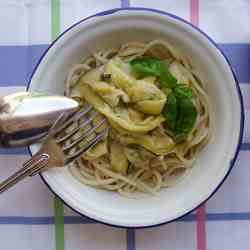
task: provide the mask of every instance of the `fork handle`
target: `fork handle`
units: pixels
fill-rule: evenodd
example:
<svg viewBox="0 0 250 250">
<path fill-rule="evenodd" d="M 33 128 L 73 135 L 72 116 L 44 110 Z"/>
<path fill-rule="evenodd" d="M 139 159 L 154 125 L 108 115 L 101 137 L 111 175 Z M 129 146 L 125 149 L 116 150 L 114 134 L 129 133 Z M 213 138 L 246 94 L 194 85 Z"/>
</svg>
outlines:
<svg viewBox="0 0 250 250">
<path fill-rule="evenodd" d="M 1 183 L 0 184 L 0 193 L 2 193 L 10 188 L 26 177 L 28 176 L 32 176 L 38 173 L 44 168 L 46 167 L 49 161 L 49 155 L 44 153 L 40 154 L 35 155 L 23 164 L 23 168 L 19 170 Z"/>
</svg>

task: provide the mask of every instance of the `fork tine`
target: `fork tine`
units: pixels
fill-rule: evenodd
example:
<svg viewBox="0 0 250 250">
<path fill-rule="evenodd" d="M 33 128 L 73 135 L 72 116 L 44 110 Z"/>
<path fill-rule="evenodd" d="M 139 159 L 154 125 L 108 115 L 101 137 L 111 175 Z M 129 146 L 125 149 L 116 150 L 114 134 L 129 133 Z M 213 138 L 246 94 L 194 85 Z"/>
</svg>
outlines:
<svg viewBox="0 0 250 250">
<path fill-rule="evenodd" d="M 94 106 L 88 105 L 90 106 L 84 107 L 82 108 L 77 111 L 70 116 L 69 115 L 69 119 L 61 126 L 56 130 L 53 133 L 53 135 L 57 135 L 67 128 L 71 123 L 76 121 L 80 119 L 82 117 L 89 112 L 90 112 L 93 107 Z"/>
<path fill-rule="evenodd" d="M 61 114 L 60 114 L 52 125 L 49 129 L 45 134 L 44 139 L 45 140 L 50 136 L 54 134 L 57 129 L 61 127 L 59 127 L 61 123 L 61 121 L 62 123 L 65 117 L 66 119 L 66 114 L 65 112 Z"/>
<path fill-rule="evenodd" d="M 71 149 L 77 144 L 83 140 L 85 138 L 94 132 L 95 132 L 95 130 L 101 126 L 106 120 L 107 119 L 104 119 L 102 120 L 97 124 L 93 127 L 91 127 L 88 129 L 82 134 L 77 138 L 70 144 L 65 147 L 63 147 L 63 151 L 66 151 Z"/>
<path fill-rule="evenodd" d="M 59 143 L 63 142 L 63 141 L 67 140 L 76 134 L 79 130 L 84 128 L 86 126 L 93 121 L 93 120 L 98 114 L 98 112 L 94 112 L 90 117 L 85 120 L 78 126 L 72 131 L 68 134 L 67 134 L 64 136 L 60 138 L 56 138 L 56 142 Z"/>
<path fill-rule="evenodd" d="M 82 153 L 86 152 L 88 149 L 95 145 L 105 137 L 108 131 L 108 128 L 106 128 L 93 139 L 88 142 L 85 146 L 71 155 L 67 156 L 65 162 L 67 164 L 69 164 L 76 160 L 80 157 L 81 157 Z"/>
</svg>

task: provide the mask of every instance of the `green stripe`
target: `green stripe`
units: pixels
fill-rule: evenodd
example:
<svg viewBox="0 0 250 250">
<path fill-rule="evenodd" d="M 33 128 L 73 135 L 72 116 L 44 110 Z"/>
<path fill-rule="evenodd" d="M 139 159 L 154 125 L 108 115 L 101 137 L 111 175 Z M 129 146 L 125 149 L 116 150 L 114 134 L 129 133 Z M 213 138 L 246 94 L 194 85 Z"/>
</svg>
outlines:
<svg viewBox="0 0 250 250">
<path fill-rule="evenodd" d="M 55 236 L 56 250 L 64 250 L 64 208 L 63 204 L 59 198 L 55 197 L 54 202 L 54 206 L 55 226 Z M 55 40 L 60 33 L 60 0 L 52 0 L 51 3 L 51 34 L 52 40 Z"/>
<path fill-rule="evenodd" d="M 59 198 L 57 197 L 55 197 L 54 202 L 54 207 L 55 225 L 55 234 L 56 246 L 56 250 L 64 250 L 64 208 L 63 204 Z"/>
<path fill-rule="evenodd" d="M 52 0 L 51 4 L 51 34 L 52 40 L 55 40 L 60 33 L 60 0 Z"/>
</svg>

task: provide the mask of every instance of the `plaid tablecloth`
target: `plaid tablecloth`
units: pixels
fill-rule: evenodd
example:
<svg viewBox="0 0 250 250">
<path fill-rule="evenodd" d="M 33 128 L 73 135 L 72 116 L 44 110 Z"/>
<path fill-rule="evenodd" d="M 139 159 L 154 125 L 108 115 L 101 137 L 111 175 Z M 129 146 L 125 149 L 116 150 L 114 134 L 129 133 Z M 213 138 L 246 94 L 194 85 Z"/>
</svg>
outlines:
<svg viewBox="0 0 250 250">
<path fill-rule="evenodd" d="M 80 216 L 64 205 L 52 194 L 42 182 L 39 177 L 29 178 L 22 182 L 19 186 L 0 196 L 0 250 L 138 250 L 245 250 L 250 249 L 250 151 L 250 58 L 250 0 L 139 0 L 22 0 L 0 0 L 0 94 L 4 95 L 24 89 L 29 79 L 31 72 L 42 53 L 57 35 L 75 22 L 87 16 L 107 9 L 121 7 L 140 7 L 157 8 L 177 15 L 193 23 L 202 29 L 216 41 L 228 57 L 234 68 L 243 93 L 246 116 L 244 139 L 236 165 L 229 177 L 218 192 L 201 208 L 176 222 L 163 226 L 149 229 L 137 230 L 118 229 L 102 225 Z M 0 150 L 0 180 L 6 177 L 21 166 L 28 156 L 26 148 L 16 150 Z"/>
</svg>

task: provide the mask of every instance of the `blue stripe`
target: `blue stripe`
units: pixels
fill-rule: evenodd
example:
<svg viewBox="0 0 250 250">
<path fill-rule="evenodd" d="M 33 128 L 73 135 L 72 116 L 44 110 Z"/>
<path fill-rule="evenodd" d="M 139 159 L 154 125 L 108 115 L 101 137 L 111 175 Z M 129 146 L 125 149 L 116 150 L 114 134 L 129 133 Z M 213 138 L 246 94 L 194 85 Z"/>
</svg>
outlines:
<svg viewBox="0 0 250 250">
<path fill-rule="evenodd" d="M 185 222 L 195 221 L 196 219 L 196 214 L 192 213 L 193 214 L 189 214 L 179 219 L 178 220 L 178 221 Z"/>
<path fill-rule="evenodd" d="M 122 8 L 126 8 L 130 7 L 130 0 L 121 0 L 121 6 Z"/>
<path fill-rule="evenodd" d="M 248 212 L 240 212 L 236 213 L 207 213 L 206 216 L 206 220 L 209 221 L 227 221 L 244 220 L 250 220 L 250 213 Z M 196 214 L 190 214 L 186 216 L 178 220 L 178 221 L 189 222 L 196 221 Z"/>
<path fill-rule="evenodd" d="M 0 66 L 1 70 L 0 79 L 0 86 L 26 86 L 31 75 L 33 69 L 39 58 L 49 45 L 31 45 L 29 46 L 0 46 Z"/>
<path fill-rule="evenodd" d="M 18 148 L 8 149 L 4 149 L 0 148 L 0 155 L 25 155 L 29 154 L 28 149 L 29 148 Z"/>
<path fill-rule="evenodd" d="M 13 149 L 0 149 L 0 155 L 29 155 L 28 148 L 15 148 Z M 250 150 L 250 143 L 242 143 L 240 147 L 240 150 L 245 151 Z"/>
<path fill-rule="evenodd" d="M 13 225 L 17 224 L 30 225 L 45 225 L 54 224 L 55 220 L 54 221 L 54 217 L 33 217 L 13 216 L 5 216 L 7 217 L 1 216 L 0 219 L 0 225 L 3 224 L 8 224 Z M 65 224 L 89 224 L 94 223 L 96 222 L 86 217 L 74 216 L 65 216 L 64 220 Z"/>
<path fill-rule="evenodd" d="M 46 49 L 49 45 L 31 45 L 29 46 L 0 46 L 0 66 L 1 70 L 0 79 L 0 86 L 26 86 L 30 77 L 32 71 L 39 59 L 42 54 Z M 236 73 L 239 82 L 250 82 L 250 44 L 219 44 L 219 46 L 228 57 Z M 125 0 L 122 0 L 122 6 L 126 8 L 129 4 L 129 1 Z"/>
<path fill-rule="evenodd" d="M 0 225 L 3 224 L 20 225 L 20 224 L 27 225 L 45 225 L 54 224 L 54 217 L 30 217 L 12 216 L 14 217 L 7 216 L 9 217 L 0 217 Z"/>
<path fill-rule="evenodd" d="M 206 220 L 209 221 L 227 221 L 244 220 L 250 220 L 250 213 L 248 212 L 241 212 L 237 213 L 207 213 L 206 216 Z M 196 214 L 190 214 L 178 220 L 179 221 L 185 222 L 189 222 L 196 221 Z"/>
<path fill-rule="evenodd" d="M 245 151 L 250 150 L 250 143 L 242 143 L 240 147 L 240 150 Z"/>
<path fill-rule="evenodd" d="M 241 212 L 243 213 L 208 213 L 206 217 L 208 221 L 233 221 L 238 220 L 236 221 L 243 220 L 250 220 L 250 213 L 245 213 Z"/>
<path fill-rule="evenodd" d="M 30 225 L 45 225 L 54 224 L 54 217 L 34 217 L 12 216 L 1 216 L 0 219 L 0 225 L 7 224 L 13 225 L 17 224 Z M 237 213 L 208 213 L 206 216 L 207 221 L 250 221 L 250 212 L 241 212 Z M 64 219 L 65 224 L 89 224 L 98 223 L 88 218 L 79 216 L 65 216 Z M 133 246 L 135 245 L 135 231 L 132 229 L 128 229 L 127 232 L 127 241 L 128 245 L 127 249 L 130 250 L 134 250 Z M 180 222 L 195 222 L 196 220 L 196 214 L 190 214 L 178 220 Z"/>
<path fill-rule="evenodd" d="M 65 216 L 64 219 L 64 223 L 67 224 L 91 224 L 96 223 L 95 221 L 90 219 L 91 218 L 76 216 Z"/>
<path fill-rule="evenodd" d="M 135 250 L 136 248 L 135 243 L 136 245 L 135 238 L 135 230 L 133 229 L 127 229 L 127 250 Z"/>
<path fill-rule="evenodd" d="M 236 74 L 238 81 L 242 83 L 250 83 L 250 44 L 218 44 L 219 46 L 228 58 Z"/>
</svg>

